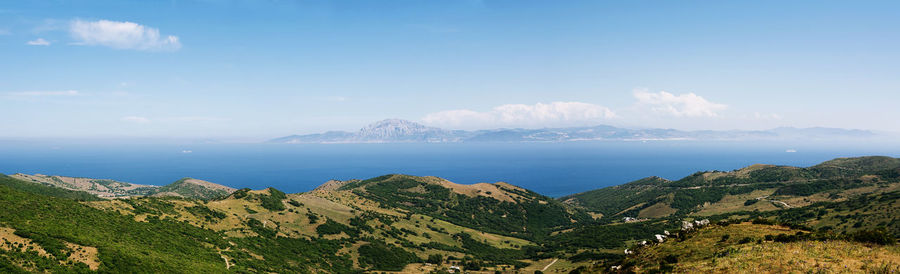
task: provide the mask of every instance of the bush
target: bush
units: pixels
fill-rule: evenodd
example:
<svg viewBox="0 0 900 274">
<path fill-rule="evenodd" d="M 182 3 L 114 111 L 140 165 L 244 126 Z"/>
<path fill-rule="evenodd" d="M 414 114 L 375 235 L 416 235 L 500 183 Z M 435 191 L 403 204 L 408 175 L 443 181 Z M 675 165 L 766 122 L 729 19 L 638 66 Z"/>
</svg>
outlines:
<svg viewBox="0 0 900 274">
<path fill-rule="evenodd" d="M 241 199 L 248 196 L 250 189 L 248 188 L 243 188 L 236 191 L 232 194 L 235 199 Z"/>
<path fill-rule="evenodd" d="M 274 188 L 268 188 L 270 195 L 260 195 L 259 199 L 262 207 L 267 209 L 271 211 L 280 211 L 285 210 L 285 205 L 281 202 L 286 198 L 286 194 Z"/>
<path fill-rule="evenodd" d="M 340 223 L 338 223 L 328 218 L 325 223 L 320 225 L 316 228 L 316 232 L 320 235 L 318 236 L 340 234 L 342 231 L 351 237 L 355 237 L 359 235 L 359 231 Z"/>
<path fill-rule="evenodd" d="M 669 255 L 665 257 L 664 256 L 663 261 L 666 263 L 673 264 L 678 262 L 678 257 L 675 255 Z"/>
<path fill-rule="evenodd" d="M 773 221 L 768 219 L 758 218 L 752 221 L 753 224 L 769 225 L 773 225 L 776 223 Z"/>
<path fill-rule="evenodd" d="M 426 261 L 427 263 L 436 264 L 441 264 L 443 261 L 443 257 L 439 254 L 431 254 L 433 255 L 429 255 L 428 259 Z"/>
<path fill-rule="evenodd" d="M 303 204 L 294 200 L 289 200 L 288 203 L 293 206 L 295 207 L 299 207 L 303 206 Z"/>
<path fill-rule="evenodd" d="M 413 254 L 402 248 L 388 245 L 382 242 L 374 242 L 359 247 L 358 251 L 359 253 L 359 260 L 360 265 L 364 265 L 371 266 L 371 269 L 376 270 L 399 271 L 403 269 L 407 264 L 415 262 L 420 259 Z"/>
<path fill-rule="evenodd" d="M 319 218 L 315 213 L 308 212 L 306 215 L 309 221 L 309 224 L 313 224 L 317 223 L 317 222 Z"/>
<path fill-rule="evenodd" d="M 882 229 L 878 229 L 874 230 L 863 230 L 855 232 L 850 235 L 850 239 L 854 241 L 866 243 L 871 243 L 883 245 L 887 245 L 896 243 L 896 239 L 892 236 Z"/>
</svg>

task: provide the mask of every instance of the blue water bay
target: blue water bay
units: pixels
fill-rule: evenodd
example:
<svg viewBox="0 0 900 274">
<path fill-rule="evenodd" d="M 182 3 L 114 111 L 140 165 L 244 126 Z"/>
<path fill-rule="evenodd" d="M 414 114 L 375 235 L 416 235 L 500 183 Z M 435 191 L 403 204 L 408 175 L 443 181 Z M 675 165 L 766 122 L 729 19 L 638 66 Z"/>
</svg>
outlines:
<svg viewBox="0 0 900 274">
<path fill-rule="evenodd" d="M 494 143 L 406 144 L 319 144 L 299 145 L 277 144 L 193 144 L 187 145 L 165 144 L 69 144 L 56 142 L 30 143 L 0 143 L 0 173 L 30 173 L 112 179 L 141 184 L 163 185 L 184 177 L 192 177 L 234 187 L 261 188 L 271 186 L 289 192 L 307 191 L 330 179 L 362 179 L 393 173 L 441 177 L 462 184 L 504 181 L 555 197 L 623 183 L 649 176 L 677 179 L 697 171 L 710 170 L 731 170 L 758 163 L 801 166 L 809 166 L 832 158 L 871 155 L 899 156 L 899 145 L 831 143 L 775 143 L 662 141 L 655 142 Z"/>
</svg>

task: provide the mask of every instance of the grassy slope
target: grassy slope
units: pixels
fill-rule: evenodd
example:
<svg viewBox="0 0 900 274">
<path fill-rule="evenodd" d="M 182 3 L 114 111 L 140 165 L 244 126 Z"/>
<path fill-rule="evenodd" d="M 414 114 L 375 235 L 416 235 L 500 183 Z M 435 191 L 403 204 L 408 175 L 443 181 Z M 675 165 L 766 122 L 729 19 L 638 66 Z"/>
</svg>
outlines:
<svg viewBox="0 0 900 274">
<path fill-rule="evenodd" d="M 792 235 L 802 231 L 780 226 L 741 223 L 727 226 L 713 226 L 705 228 L 683 240 L 671 240 L 659 245 L 638 249 L 637 253 L 624 260 L 624 266 L 633 266 L 631 270 L 639 272 L 651 272 L 657 270 L 680 272 L 711 272 L 726 273 L 749 272 L 776 272 L 781 273 L 811 270 L 829 272 L 858 271 L 871 271 L 881 268 L 900 270 L 900 246 L 895 245 L 885 246 L 843 241 L 801 241 L 785 243 L 764 240 L 766 236 L 782 234 Z"/>
<path fill-rule="evenodd" d="M 43 185 L 19 180 L 0 174 L 0 184 L 16 190 L 36 194 L 55 197 L 84 201 L 92 201 L 103 200 L 89 193 L 81 191 L 73 191 L 60 188 Z"/>
<path fill-rule="evenodd" d="M 858 158 L 840 158 L 807 168 L 764 165 L 756 165 L 729 172 L 699 172 L 676 181 L 668 181 L 654 176 L 623 185 L 605 188 L 567 196 L 559 199 L 565 202 L 608 217 L 640 217 L 657 218 L 669 216 L 712 215 L 736 211 L 768 211 L 792 207 L 800 207 L 823 201 L 835 201 L 867 193 L 875 193 L 900 189 L 900 159 L 885 157 L 862 157 Z M 748 203 L 758 198 L 760 203 Z"/>
<path fill-rule="evenodd" d="M 236 266 L 230 270 L 293 272 L 322 268 L 335 272 L 347 272 L 350 265 L 376 270 L 397 269 L 397 264 L 410 263 L 436 254 L 475 261 L 485 269 L 498 270 L 513 268 L 510 264 L 537 270 L 556 259 L 561 259 L 549 269 L 565 269 L 615 259 L 622 249 L 663 230 L 677 228 L 682 218 L 701 216 L 726 219 L 726 215 L 757 216 L 809 225 L 815 229 L 829 228 L 839 232 L 885 225 L 893 232 L 898 231 L 897 210 L 898 169 L 896 159 L 868 157 L 856 159 L 837 159 L 806 169 L 758 165 L 731 172 L 701 172 L 677 181 L 669 181 L 653 177 L 624 185 L 571 196 L 558 201 L 506 184 L 486 184 L 475 187 L 448 184 L 436 178 L 393 175 L 346 183 L 330 182 L 327 188 L 307 193 L 282 195 L 277 190 L 239 191 L 227 198 L 207 201 L 175 198 L 156 198 L 87 202 L 90 214 L 107 214 L 101 220 L 118 216 L 126 227 L 153 227 L 158 235 L 141 235 L 151 237 L 173 237 L 184 244 L 205 248 L 195 263 L 208 265 L 188 265 L 186 269 L 215 269 L 224 267 L 223 255 Z M 149 251 L 131 254 L 127 247 L 87 241 L 58 230 L 40 232 L 80 245 L 99 247 L 103 270 L 124 265 L 107 262 L 122 253 L 125 261 L 145 258 L 150 267 L 183 263 L 174 258 L 159 257 L 157 246 L 144 246 Z M 414 253 L 417 257 L 380 258 L 378 254 L 397 249 Z M 620 216 L 650 217 L 649 221 L 621 225 Z M 607 216 L 597 223 L 583 212 L 584 207 Z M 92 223 L 68 229 L 79 233 L 91 229 Z M 70 200 L 56 199 L 45 203 L 61 203 L 81 205 Z M 804 207 L 782 210 L 778 202 Z M 392 260 L 391 264 L 370 267 L 381 259 Z M 19 223 L 27 217 L 16 215 L 7 219 Z M 748 200 L 765 196 L 763 200 L 746 205 Z M 53 226 L 48 223 L 37 223 L 37 228 Z M 33 228 L 5 224 L 26 231 Z M 25 211 L 39 215 L 42 210 Z M 191 246 L 181 246 L 185 250 L 193 250 Z M 107 238 L 101 233 L 92 237 Z M 368 254 L 359 253 L 363 246 Z"/>
<path fill-rule="evenodd" d="M 356 195 L 375 202 L 385 208 L 398 208 L 410 212 L 429 216 L 459 225 L 488 232 L 532 240 L 543 238 L 552 231 L 569 227 L 574 223 L 587 222 L 593 219 L 586 213 L 574 210 L 553 199 L 530 191 L 507 185 L 499 185 L 494 191 L 503 192 L 503 197 L 514 197 L 511 201 L 495 199 L 498 193 L 488 192 L 484 195 L 464 194 L 460 191 L 432 181 L 428 178 L 400 175 L 387 175 L 342 186 L 339 190 L 352 192 Z"/>
<path fill-rule="evenodd" d="M 185 270 L 214 272 L 224 270 L 224 265 L 212 247 L 219 246 L 224 248 L 226 244 L 217 233 L 185 224 L 164 221 L 146 222 L 136 222 L 127 216 L 95 209 L 83 205 L 73 200 L 51 197 L 18 191 L 5 186 L 0 186 L 0 215 L 0 224 L 17 230 L 78 244 L 98 248 L 101 261 L 100 271 L 150 272 L 176 268 Z M 0 178 L 5 181 L 11 178 Z"/>
<path fill-rule="evenodd" d="M 188 198 L 207 199 L 205 200 L 220 198 L 227 196 L 233 192 L 233 189 L 203 181 L 200 183 L 192 183 L 192 181 L 200 181 L 192 178 L 183 178 L 168 185 L 162 186 L 150 193 L 150 195 L 157 194 L 174 193 L 182 197 Z M 207 184 L 212 186 L 202 185 Z"/>
<path fill-rule="evenodd" d="M 59 254 L 66 254 L 73 251 L 58 247 L 65 242 L 96 249 L 100 272 L 117 273 L 154 273 L 174 271 L 185 273 L 226 273 L 225 257 L 230 261 L 230 271 L 273 272 L 307 272 L 317 269 L 340 273 L 350 272 L 351 264 L 346 257 L 333 255 L 342 247 L 335 241 L 277 237 L 267 228 L 245 227 L 246 233 L 240 237 L 229 237 L 224 233 L 179 221 L 177 217 L 208 220 L 216 220 L 222 214 L 203 206 L 202 201 L 171 198 L 146 198 L 130 200 L 100 201 L 82 203 L 69 199 L 52 197 L 19 191 L 0 184 L 0 224 L 38 242 L 47 250 L 61 250 Z M 0 250 L 0 266 L 59 272 L 79 272 L 83 267 L 61 264 L 57 261 L 15 250 Z M 14 180 L 7 177 L 0 180 Z"/>
<path fill-rule="evenodd" d="M 382 208 L 375 202 L 359 196 L 350 191 L 328 191 L 285 195 L 283 200 L 277 201 L 284 209 L 270 209 L 262 206 L 262 200 L 268 199 L 273 189 L 258 191 L 239 191 L 226 199 L 206 201 L 171 198 L 148 198 L 93 202 L 88 203 L 93 207 L 135 216 L 136 221 L 152 218 L 168 218 L 215 230 L 234 239 L 262 236 L 267 233 L 272 237 L 316 240 L 327 239 L 344 246 L 337 253 L 347 255 L 355 261 L 360 257 L 358 249 L 373 241 L 387 243 L 391 246 L 404 248 L 419 255 L 421 259 L 433 254 L 439 254 L 445 257 L 490 257 L 496 254 L 505 254 L 533 243 L 526 240 L 489 233 L 461 226 L 439 219 L 394 208 Z M 460 234 L 468 235 L 473 241 L 468 242 L 459 238 Z M 509 260 L 509 256 L 499 258 L 485 258 L 484 260 Z M 266 230 L 252 226 L 253 221 Z M 250 256 L 261 255 L 254 251 Z M 323 230 L 326 225 L 330 229 Z"/>
</svg>

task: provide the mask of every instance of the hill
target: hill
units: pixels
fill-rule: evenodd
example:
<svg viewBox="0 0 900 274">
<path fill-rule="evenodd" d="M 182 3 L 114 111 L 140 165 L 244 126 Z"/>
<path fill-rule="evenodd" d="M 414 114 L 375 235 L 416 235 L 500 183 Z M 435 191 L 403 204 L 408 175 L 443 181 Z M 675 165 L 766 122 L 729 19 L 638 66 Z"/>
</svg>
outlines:
<svg viewBox="0 0 900 274">
<path fill-rule="evenodd" d="M 457 224 L 445 216 L 432 216 L 404 208 L 388 206 L 359 194 L 359 188 L 374 190 L 376 185 L 390 183 L 379 179 L 365 182 L 366 186 L 351 187 L 349 183 L 359 183 L 364 181 L 339 182 L 332 181 L 309 193 L 287 194 L 273 188 L 258 190 L 241 189 L 222 199 L 206 201 L 150 197 L 135 199 L 103 201 L 87 203 L 92 207 L 134 216 L 136 220 L 169 219 L 211 229 L 224 234 L 233 243 L 247 238 L 319 240 L 333 242 L 343 246 L 338 252 L 352 258 L 357 268 L 375 270 L 399 270 L 410 264 L 424 261 L 430 257 L 438 256 L 457 262 L 465 261 L 474 263 L 495 265 L 500 264 L 525 266 L 518 260 L 525 257 L 522 248 L 535 245 L 531 241 Z M 252 251 L 261 257 L 262 261 L 234 259 L 232 263 L 238 265 L 279 262 L 290 262 L 275 251 Z M 391 177 L 413 180 L 428 181 L 437 179 L 395 175 Z M 384 261 L 384 254 L 399 254 L 403 256 Z M 454 208 L 444 208 L 452 217 Z"/>
<path fill-rule="evenodd" d="M 403 175 L 388 175 L 367 180 L 350 183 L 340 187 L 338 191 L 347 191 L 364 198 L 374 201 L 387 208 L 400 208 L 412 212 L 446 220 L 461 225 L 489 232 L 529 239 L 539 237 L 553 230 L 568 227 L 574 223 L 587 221 L 591 218 L 582 212 L 571 210 L 553 199 L 506 183 L 463 185 L 456 184 L 436 177 L 418 177 Z"/>
<path fill-rule="evenodd" d="M 75 177 L 59 176 L 36 174 L 32 175 L 17 173 L 9 176 L 20 180 L 37 183 L 44 185 L 70 190 L 86 192 L 104 198 L 110 198 L 148 195 L 158 188 L 157 186 L 133 184 L 107 179 L 99 179 Z"/>
<path fill-rule="evenodd" d="M 898 253 L 895 237 L 900 236 L 900 161 L 887 157 L 840 158 L 807 168 L 756 165 L 728 172 L 716 171 L 700 172 L 675 181 L 651 177 L 617 186 L 555 199 L 506 183 L 457 184 L 441 178 L 392 174 L 363 180 L 329 181 L 309 192 L 290 194 L 271 188 L 259 190 L 233 189 L 189 178 L 136 195 L 109 199 L 43 182 L 53 177 L 0 176 L 0 207 L 11 209 L 0 213 L 0 270 L 7 272 L 25 271 L 70 272 L 316 272 L 337 273 L 399 271 L 410 273 L 443 272 L 455 267 L 473 273 L 591 272 L 610 271 L 613 265 L 624 271 L 692 271 L 715 272 L 750 271 L 748 262 L 759 262 L 762 271 L 791 271 L 797 267 L 849 265 L 865 270 L 896 269 Z M 684 223 L 711 223 L 699 229 L 687 228 Z M 839 248 L 853 252 L 832 256 L 828 251 Z M 664 244 L 643 244 L 663 237 Z M 796 253 L 801 246 L 815 252 Z M 793 255 L 771 259 L 784 251 Z M 636 253 L 625 255 L 624 248 Z"/>
<path fill-rule="evenodd" d="M 107 179 L 99 179 L 36 174 L 32 175 L 18 173 L 9 176 L 18 180 L 56 188 L 87 193 L 100 198 L 121 198 L 147 196 L 175 196 L 188 198 L 209 199 L 225 197 L 236 189 L 205 181 L 189 178 L 184 178 L 165 186 L 145 185 L 134 184 Z"/>
<path fill-rule="evenodd" d="M 770 211 L 786 208 L 802 207 L 821 201 L 834 201 L 869 193 L 881 193 L 900 190 L 900 159 L 873 156 L 867 157 L 837 159 L 806 168 L 766 165 L 756 165 L 728 172 L 716 171 L 698 172 L 676 181 L 671 181 L 656 177 L 652 177 L 625 184 L 572 195 L 560 198 L 564 203 L 609 217 L 660 218 L 671 216 L 705 216 L 737 211 Z"/>
<path fill-rule="evenodd" d="M 168 185 L 157 188 L 147 194 L 151 196 L 159 197 L 172 196 L 203 199 L 212 199 L 225 197 L 237 190 L 230 187 L 224 186 L 201 180 L 190 178 L 184 178 Z"/>
</svg>

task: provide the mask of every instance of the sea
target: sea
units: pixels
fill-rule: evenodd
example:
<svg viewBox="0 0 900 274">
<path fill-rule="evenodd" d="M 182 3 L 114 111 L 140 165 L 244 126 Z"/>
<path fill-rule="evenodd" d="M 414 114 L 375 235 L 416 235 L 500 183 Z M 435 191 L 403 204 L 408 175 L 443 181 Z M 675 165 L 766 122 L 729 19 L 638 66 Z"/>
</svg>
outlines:
<svg viewBox="0 0 900 274">
<path fill-rule="evenodd" d="M 365 179 L 395 173 L 422 176 L 436 176 L 458 183 L 505 182 L 520 186 L 551 197 L 557 197 L 625 183 L 645 177 L 654 176 L 675 180 L 699 171 L 721 170 L 728 171 L 759 163 L 807 167 L 833 158 L 873 155 L 900 157 L 900 143 L 830 142 L 652 141 L 632 141 L 544 143 L 412 143 L 390 144 L 231 144 L 216 143 L 164 144 L 115 142 L 106 143 L 39 141 L 0 141 L 0 174 L 22 173 L 110 179 L 139 184 L 164 185 L 185 177 L 195 178 L 233 187 L 259 189 L 271 186 L 289 193 L 306 192 L 329 180 Z"/>
</svg>

